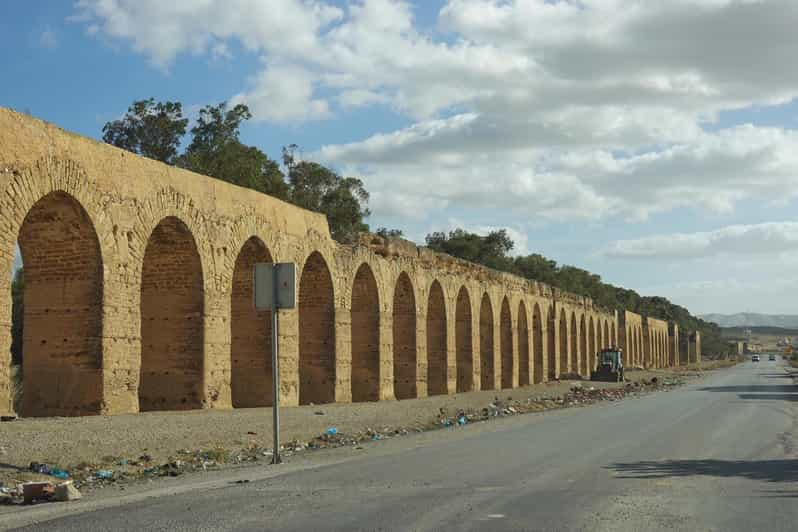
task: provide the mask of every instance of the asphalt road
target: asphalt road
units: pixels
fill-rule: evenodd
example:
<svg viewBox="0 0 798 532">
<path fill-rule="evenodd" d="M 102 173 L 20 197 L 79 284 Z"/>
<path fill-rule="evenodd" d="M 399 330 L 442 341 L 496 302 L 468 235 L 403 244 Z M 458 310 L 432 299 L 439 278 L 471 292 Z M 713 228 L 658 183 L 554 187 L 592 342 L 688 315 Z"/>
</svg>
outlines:
<svg viewBox="0 0 798 532">
<path fill-rule="evenodd" d="M 525 416 L 458 429 L 433 437 L 416 436 L 380 442 L 348 461 L 318 466 L 244 484 L 180 494 L 77 515 L 31 526 L 29 530 L 591 530 L 672 530 L 773 531 L 798 529 L 798 463 L 795 446 L 797 389 L 781 362 L 764 362 L 718 371 L 701 381 L 679 389 L 613 403 Z"/>
</svg>

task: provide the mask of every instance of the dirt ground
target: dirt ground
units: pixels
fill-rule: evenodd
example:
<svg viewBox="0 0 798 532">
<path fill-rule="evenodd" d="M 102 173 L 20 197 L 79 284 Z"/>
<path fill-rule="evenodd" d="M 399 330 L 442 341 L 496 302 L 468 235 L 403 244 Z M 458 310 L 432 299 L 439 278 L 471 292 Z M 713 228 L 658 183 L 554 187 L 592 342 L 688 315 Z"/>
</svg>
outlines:
<svg viewBox="0 0 798 532">
<path fill-rule="evenodd" d="M 29 472 L 29 463 L 37 462 L 69 471 L 73 476 L 93 477 L 99 468 L 114 471 L 117 477 L 130 474 L 131 478 L 179 459 L 200 461 L 212 465 L 239 462 L 243 449 L 256 450 L 262 460 L 267 460 L 272 438 L 272 408 L 253 408 L 229 410 L 204 410 L 184 412 L 150 412 L 130 415 L 65 418 L 26 418 L 0 424 L 0 485 L 12 486 L 22 481 L 54 478 Z M 338 437 L 349 435 L 355 437 L 391 435 L 440 427 L 442 418 L 456 419 L 459 411 L 480 412 L 493 403 L 536 405 L 535 411 L 564 406 L 556 400 L 565 396 L 578 381 L 561 381 L 502 391 L 483 391 L 402 401 L 304 406 L 281 409 L 281 443 L 297 442 L 288 445 L 289 449 L 304 449 L 309 441 L 334 427 Z M 650 382 L 653 377 L 670 382 L 699 375 L 702 370 L 712 369 L 718 364 L 706 363 L 701 366 L 675 370 L 627 371 L 627 380 L 634 382 Z M 623 388 L 624 384 L 581 382 L 583 388 L 610 389 Z M 246 460 L 253 459 L 253 452 L 246 453 Z"/>
</svg>

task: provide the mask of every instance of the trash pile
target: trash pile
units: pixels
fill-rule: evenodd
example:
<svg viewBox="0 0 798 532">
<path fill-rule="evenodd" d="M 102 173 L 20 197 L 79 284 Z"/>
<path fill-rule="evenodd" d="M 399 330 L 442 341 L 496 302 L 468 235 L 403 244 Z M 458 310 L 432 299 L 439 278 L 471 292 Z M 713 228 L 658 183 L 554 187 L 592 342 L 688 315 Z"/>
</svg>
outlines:
<svg viewBox="0 0 798 532">
<path fill-rule="evenodd" d="M 252 440 L 237 451 L 231 451 L 220 446 L 209 449 L 181 449 L 161 463 L 145 452 L 135 459 L 107 456 L 97 463 L 81 463 L 68 470 L 53 464 L 31 462 L 24 476 L 28 481 L 13 479 L 4 486 L 0 481 L 0 504 L 28 504 L 47 501 L 67 501 L 81 499 L 81 491 L 113 485 L 123 490 L 126 483 L 144 479 L 149 480 L 159 477 L 176 477 L 188 472 L 205 471 L 225 465 L 271 459 L 274 450 Z M 393 427 L 369 428 L 353 433 L 344 434 L 333 425 L 307 442 L 294 440 L 280 446 L 281 455 L 288 456 L 302 451 L 347 447 L 361 450 L 365 442 L 383 440 L 415 432 L 462 427 L 471 423 L 534 412 L 592 404 L 602 401 L 617 401 L 630 396 L 640 395 L 648 391 L 665 389 L 683 383 L 682 378 L 666 376 L 638 382 L 628 382 L 621 386 L 594 386 L 587 382 L 576 382 L 565 394 L 554 396 L 544 394 L 515 399 L 509 396 L 502 400 L 497 396 L 483 409 L 442 409 L 426 423 L 418 423 L 411 427 Z M 256 432 L 248 431 L 248 436 L 257 436 Z"/>
<path fill-rule="evenodd" d="M 48 502 L 57 501 L 61 502 L 78 500 L 82 498 L 80 491 L 74 486 L 73 480 L 66 480 L 62 482 L 56 483 L 48 481 L 34 481 L 24 482 L 12 487 L 6 487 L 0 484 L 0 504 L 18 505 L 19 504 L 32 504 L 40 502 Z"/>
</svg>

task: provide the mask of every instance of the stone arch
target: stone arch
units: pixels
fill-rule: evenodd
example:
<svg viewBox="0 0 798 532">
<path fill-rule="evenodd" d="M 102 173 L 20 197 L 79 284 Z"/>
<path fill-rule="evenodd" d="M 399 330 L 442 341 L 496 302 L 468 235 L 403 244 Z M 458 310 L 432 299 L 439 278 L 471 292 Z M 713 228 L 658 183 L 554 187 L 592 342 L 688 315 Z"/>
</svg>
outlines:
<svg viewBox="0 0 798 532">
<path fill-rule="evenodd" d="M 579 335 L 577 325 L 576 313 L 572 311 L 571 316 L 570 336 L 569 340 L 570 348 L 570 365 L 568 371 L 568 373 L 573 375 L 579 373 L 579 358 L 578 345 Z"/>
<path fill-rule="evenodd" d="M 523 300 L 519 302 L 517 322 L 518 366 L 519 364 L 519 386 L 528 386 L 530 383 L 530 367 L 529 334 L 526 305 Z"/>
<path fill-rule="evenodd" d="M 24 269 L 23 364 L 23 392 L 20 413 L 25 416 L 81 415 L 101 413 L 104 407 L 103 386 L 103 257 L 94 224 L 82 204 L 70 194 L 56 190 L 45 195 L 33 204 L 21 223 L 18 239 Z"/>
<path fill-rule="evenodd" d="M 443 289 L 438 281 L 433 281 L 429 291 L 427 314 L 427 391 L 428 395 L 440 395 L 448 393 L 447 378 L 447 330 L 445 300 Z"/>
<path fill-rule="evenodd" d="M 394 392 L 397 399 L 409 399 L 417 396 L 416 379 L 417 375 L 416 366 L 416 306 L 413 286 L 408 275 L 403 271 L 399 276 L 395 287 L 393 301 L 393 353 L 394 375 Z"/>
<path fill-rule="evenodd" d="M 380 372 L 379 345 L 380 341 L 379 328 L 379 317 L 380 307 L 377 283 L 371 268 L 364 262 L 357 270 L 352 286 L 351 305 L 351 351 L 352 355 L 351 370 L 352 402 L 375 401 L 379 400 L 379 376 Z"/>
<path fill-rule="evenodd" d="M 495 388 L 494 367 L 494 322 L 492 306 L 488 293 L 484 293 L 481 301 L 480 308 L 480 366 L 481 372 L 480 381 L 482 390 L 491 390 Z"/>
<path fill-rule="evenodd" d="M 141 411 L 160 410 L 182 410 L 202 407 L 204 374 L 204 281 L 201 260 L 194 236 L 182 219 L 168 215 L 156 225 L 148 239 L 142 264 L 140 305 L 141 313 L 141 363 L 139 389 L 139 407 Z"/>
<path fill-rule="evenodd" d="M 584 375 L 588 370 L 588 359 L 587 332 L 585 315 L 581 314 L 579 322 L 579 346 L 578 369 L 577 373 Z"/>
<path fill-rule="evenodd" d="M 456 302 L 455 321 L 455 336 L 457 383 L 457 392 L 467 392 L 473 390 L 473 357 L 472 334 L 472 314 L 470 298 L 466 287 L 462 286 L 459 291 Z"/>
<path fill-rule="evenodd" d="M 500 349 L 501 357 L 500 361 L 501 369 L 501 388 L 507 389 L 513 387 L 513 373 L 514 369 L 513 362 L 513 344 L 512 321 L 511 313 L 508 298 L 505 296 L 502 301 L 500 313 Z"/>
<path fill-rule="evenodd" d="M 594 321 L 592 316 L 590 316 L 588 324 L 588 352 L 586 372 L 587 376 L 589 376 L 596 365 L 596 355 L 598 350 L 596 340 L 596 330 Z"/>
<path fill-rule="evenodd" d="M 231 395 L 233 408 L 248 407 L 272 406 L 272 361 L 271 356 L 272 330 L 272 320 L 271 311 L 257 311 L 253 303 L 253 271 L 255 263 L 272 263 L 273 259 L 267 247 L 259 237 L 253 236 L 244 242 L 236 258 L 232 278 L 230 323 L 231 335 Z"/>
<path fill-rule="evenodd" d="M 617 343 L 616 334 L 616 330 L 615 325 L 611 323 L 609 329 L 610 327 L 610 345 L 614 347 L 618 347 Z"/>
<path fill-rule="evenodd" d="M 568 347 L 569 343 L 568 330 L 568 320 L 564 309 L 561 309 L 559 320 L 559 347 L 560 351 L 559 356 L 559 372 L 557 376 L 561 376 L 564 374 L 568 373 Z"/>
<path fill-rule="evenodd" d="M 549 355 L 543 352 L 543 322 L 539 305 L 536 302 L 533 307 L 532 324 L 532 349 L 534 361 L 533 365 L 534 375 L 534 382 L 539 383 L 543 382 L 545 378 L 544 371 L 544 357 Z M 553 341 L 550 343 L 553 345 Z"/>
<path fill-rule="evenodd" d="M 614 339 L 611 340 L 610 336 L 609 325 L 608 321 L 605 320 L 603 325 L 604 329 L 604 336 L 603 334 L 604 341 L 602 347 L 606 348 L 607 347 L 614 346 Z"/>
<path fill-rule="evenodd" d="M 334 402 L 335 398 L 336 365 L 335 352 L 335 316 L 333 283 L 330 271 L 324 258 L 318 251 L 314 251 L 307 258 L 302 269 L 299 286 L 298 310 L 299 316 L 299 404 L 320 404 Z"/>
</svg>

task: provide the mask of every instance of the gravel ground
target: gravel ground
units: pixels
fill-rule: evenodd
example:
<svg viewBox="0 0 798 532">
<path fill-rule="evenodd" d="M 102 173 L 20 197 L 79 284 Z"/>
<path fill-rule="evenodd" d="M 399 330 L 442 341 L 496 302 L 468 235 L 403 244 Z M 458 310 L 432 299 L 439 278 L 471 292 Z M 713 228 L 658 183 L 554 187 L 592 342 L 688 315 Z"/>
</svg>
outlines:
<svg viewBox="0 0 798 532">
<path fill-rule="evenodd" d="M 56 465 L 69 470 L 89 464 L 113 464 L 123 458 L 134 461 L 144 454 L 149 455 L 153 463 L 166 463 L 182 449 L 223 449 L 234 451 L 248 445 L 271 448 L 271 408 L 253 408 L 229 410 L 202 410 L 186 412 L 151 412 L 127 415 L 66 418 L 27 418 L 0 424 L 0 481 L 10 485 L 15 482 L 40 478 L 53 479 L 27 472 L 31 461 Z M 340 434 L 354 434 L 370 428 L 377 430 L 404 428 L 411 430 L 427 427 L 440 416 L 441 409 L 452 417 L 459 410 L 480 410 L 498 398 L 502 401 L 534 399 L 563 396 L 574 385 L 575 381 L 561 381 L 502 391 L 483 391 L 402 401 L 304 406 L 281 409 L 281 442 L 296 440 L 304 443 L 334 426 Z M 653 376 L 694 375 L 696 368 L 679 370 L 627 371 L 627 377 L 633 381 L 650 380 Z M 621 386 L 613 383 L 589 383 L 597 388 Z"/>
</svg>

